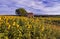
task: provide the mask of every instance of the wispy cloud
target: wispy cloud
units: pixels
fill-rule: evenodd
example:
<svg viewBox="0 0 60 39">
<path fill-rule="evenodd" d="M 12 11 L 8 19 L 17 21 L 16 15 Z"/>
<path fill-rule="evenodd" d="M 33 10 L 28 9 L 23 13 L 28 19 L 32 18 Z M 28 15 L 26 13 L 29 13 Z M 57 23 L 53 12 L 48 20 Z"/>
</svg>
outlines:
<svg viewBox="0 0 60 39">
<path fill-rule="evenodd" d="M 60 13 L 60 0 L 0 0 L 0 14 L 3 14 L 1 13 L 6 14 L 15 14 L 15 9 L 23 7 L 24 8 L 29 12 L 34 12 L 34 14 L 41 14 L 45 15 L 43 14 L 52 15 L 59 15 Z"/>
</svg>

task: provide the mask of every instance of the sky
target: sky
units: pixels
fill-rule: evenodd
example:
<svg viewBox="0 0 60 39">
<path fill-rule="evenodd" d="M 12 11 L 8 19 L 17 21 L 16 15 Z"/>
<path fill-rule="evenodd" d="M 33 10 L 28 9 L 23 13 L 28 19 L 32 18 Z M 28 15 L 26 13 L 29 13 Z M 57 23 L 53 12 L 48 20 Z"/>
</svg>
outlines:
<svg viewBox="0 0 60 39">
<path fill-rule="evenodd" d="M 0 15 L 16 15 L 15 12 L 15 10 L 19 8 L 23 8 L 28 12 L 33 12 L 34 14 L 41 15 L 60 15 L 60 0 L 0 0 Z"/>
</svg>

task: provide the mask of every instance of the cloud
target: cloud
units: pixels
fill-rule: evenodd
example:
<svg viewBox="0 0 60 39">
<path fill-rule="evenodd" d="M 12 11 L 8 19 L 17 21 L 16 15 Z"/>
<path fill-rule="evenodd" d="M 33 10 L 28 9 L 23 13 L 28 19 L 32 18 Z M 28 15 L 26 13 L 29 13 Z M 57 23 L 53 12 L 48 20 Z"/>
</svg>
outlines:
<svg viewBox="0 0 60 39">
<path fill-rule="evenodd" d="M 38 14 L 43 15 L 41 14 L 45 15 L 43 14 L 47 15 L 45 14 L 52 15 L 52 14 L 55 15 L 57 14 L 58 16 L 60 13 L 59 9 L 60 11 L 60 1 L 58 0 L 0 0 L 0 13 L 3 14 L 1 13 L 6 14 L 15 14 L 15 9 L 23 7 L 24 8 L 29 12 L 33 12 L 34 14 Z"/>
</svg>

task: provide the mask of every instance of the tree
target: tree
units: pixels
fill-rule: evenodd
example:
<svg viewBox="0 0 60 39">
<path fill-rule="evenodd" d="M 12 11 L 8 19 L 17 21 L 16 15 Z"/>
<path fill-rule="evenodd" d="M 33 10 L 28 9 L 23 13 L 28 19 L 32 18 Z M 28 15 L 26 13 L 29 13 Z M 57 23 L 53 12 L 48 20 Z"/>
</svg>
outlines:
<svg viewBox="0 0 60 39">
<path fill-rule="evenodd" d="M 16 9 L 16 15 L 20 15 L 25 16 L 27 12 L 24 8 L 18 8 L 20 9 Z"/>
</svg>

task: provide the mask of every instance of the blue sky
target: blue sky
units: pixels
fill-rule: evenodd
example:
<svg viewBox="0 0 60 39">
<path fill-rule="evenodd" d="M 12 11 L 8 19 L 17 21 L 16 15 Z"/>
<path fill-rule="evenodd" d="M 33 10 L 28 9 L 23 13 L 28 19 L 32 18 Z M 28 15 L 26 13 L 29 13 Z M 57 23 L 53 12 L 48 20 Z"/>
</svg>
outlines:
<svg viewBox="0 0 60 39">
<path fill-rule="evenodd" d="M 60 0 L 0 0 L 0 15 L 15 15 L 15 10 L 18 8 L 24 8 L 29 12 L 33 12 L 34 14 L 43 15 L 60 15 Z"/>
</svg>

